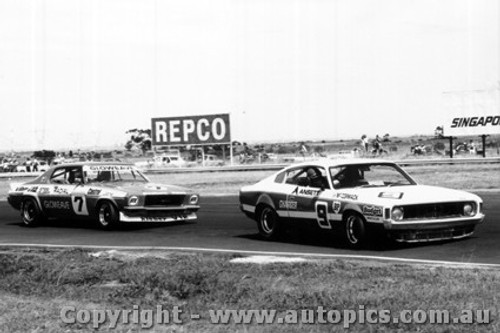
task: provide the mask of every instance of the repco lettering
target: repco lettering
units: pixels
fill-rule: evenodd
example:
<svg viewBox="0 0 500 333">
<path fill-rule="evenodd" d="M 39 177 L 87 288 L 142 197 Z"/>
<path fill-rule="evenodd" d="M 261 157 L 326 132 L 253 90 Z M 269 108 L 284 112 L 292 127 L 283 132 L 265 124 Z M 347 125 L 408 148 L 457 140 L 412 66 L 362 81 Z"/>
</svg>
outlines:
<svg viewBox="0 0 500 333">
<path fill-rule="evenodd" d="M 153 144 L 163 145 L 170 144 L 193 144 L 216 143 L 221 143 L 230 142 L 229 114 L 222 114 L 218 115 L 198 116 L 189 117 L 167 118 L 152 118 L 152 130 Z"/>
</svg>

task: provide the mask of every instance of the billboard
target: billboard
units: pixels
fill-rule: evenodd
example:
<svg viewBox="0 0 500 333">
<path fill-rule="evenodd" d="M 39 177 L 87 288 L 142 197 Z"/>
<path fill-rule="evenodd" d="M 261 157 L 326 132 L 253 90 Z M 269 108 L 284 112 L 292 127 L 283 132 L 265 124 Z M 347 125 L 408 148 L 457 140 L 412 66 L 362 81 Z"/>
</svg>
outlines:
<svg viewBox="0 0 500 333">
<path fill-rule="evenodd" d="M 214 114 L 212 115 L 173 117 L 153 118 L 151 127 L 152 131 L 152 145 L 193 145 L 216 144 L 223 144 L 231 142 L 230 129 L 230 123 L 229 114 Z"/>
<path fill-rule="evenodd" d="M 444 129 L 444 135 L 449 136 L 459 136 L 491 134 L 500 134 L 500 88 L 491 88 L 493 89 L 467 91 L 447 92 L 443 94 L 448 116 L 445 120 Z"/>
</svg>

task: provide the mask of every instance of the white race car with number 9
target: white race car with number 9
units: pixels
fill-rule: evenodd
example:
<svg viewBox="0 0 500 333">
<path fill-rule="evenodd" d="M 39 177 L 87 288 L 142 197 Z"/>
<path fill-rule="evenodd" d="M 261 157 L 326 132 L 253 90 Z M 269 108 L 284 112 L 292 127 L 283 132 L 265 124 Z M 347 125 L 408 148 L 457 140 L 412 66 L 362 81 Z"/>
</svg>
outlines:
<svg viewBox="0 0 500 333">
<path fill-rule="evenodd" d="M 476 225 L 483 221 L 482 200 L 476 195 L 463 191 L 431 186 L 420 185 L 398 165 L 389 161 L 371 159 L 331 160 L 312 161 L 290 166 L 253 185 L 243 187 L 239 194 L 241 210 L 249 217 L 256 220 L 259 232 L 264 239 L 275 239 L 281 234 L 287 225 L 291 226 L 300 222 L 337 233 L 350 248 L 361 248 L 370 235 L 377 235 L 381 231 L 399 242 L 411 242 L 432 241 L 463 238 L 472 235 Z"/>
</svg>

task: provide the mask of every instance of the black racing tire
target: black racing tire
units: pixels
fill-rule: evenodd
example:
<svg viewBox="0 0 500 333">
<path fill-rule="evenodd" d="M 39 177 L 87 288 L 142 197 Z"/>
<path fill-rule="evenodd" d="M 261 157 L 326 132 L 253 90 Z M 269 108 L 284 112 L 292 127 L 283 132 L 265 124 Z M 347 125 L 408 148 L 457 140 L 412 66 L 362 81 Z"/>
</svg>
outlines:
<svg viewBox="0 0 500 333">
<path fill-rule="evenodd" d="M 344 217 L 342 223 L 342 234 L 343 240 L 346 246 L 352 249 L 358 249 L 363 248 L 366 244 L 367 240 L 367 236 L 366 225 L 364 218 L 359 214 L 352 212 L 348 212 Z"/>
<path fill-rule="evenodd" d="M 21 209 L 21 214 L 24 225 L 28 227 L 34 227 L 40 224 L 43 220 L 43 214 L 38 204 L 35 199 L 31 198 L 26 198 L 23 202 Z"/>
<path fill-rule="evenodd" d="M 100 228 L 106 230 L 110 230 L 114 228 L 118 225 L 119 219 L 119 214 L 117 209 L 115 205 L 108 201 L 103 201 L 98 205 L 97 212 L 97 223 Z"/>
<path fill-rule="evenodd" d="M 281 234 L 282 228 L 283 226 L 278 215 L 274 209 L 270 206 L 264 205 L 258 211 L 257 218 L 257 222 L 259 233 L 264 240 L 274 240 L 278 239 Z"/>
</svg>

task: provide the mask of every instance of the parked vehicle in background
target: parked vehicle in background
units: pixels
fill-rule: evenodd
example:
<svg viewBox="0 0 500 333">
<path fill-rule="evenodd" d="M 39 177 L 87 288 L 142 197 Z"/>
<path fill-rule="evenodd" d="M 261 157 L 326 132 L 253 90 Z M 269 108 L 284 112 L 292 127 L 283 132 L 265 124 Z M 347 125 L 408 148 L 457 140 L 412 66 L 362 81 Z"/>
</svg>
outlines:
<svg viewBox="0 0 500 333">
<path fill-rule="evenodd" d="M 157 168 L 176 167 L 183 167 L 187 165 L 187 162 L 179 155 L 159 155 L 151 158 L 145 161 L 135 162 L 135 166 L 141 169 L 153 169 Z"/>
<path fill-rule="evenodd" d="M 224 161 L 221 159 L 216 156 L 218 155 L 212 154 L 204 154 L 204 160 L 198 162 L 205 166 L 220 166 L 224 165 Z"/>
<path fill-rule="evenodd" d="M 15 168 L 14 172 L 27 172 L 27 166 L 25 165 L 17 165 Z"/>
</svg>

